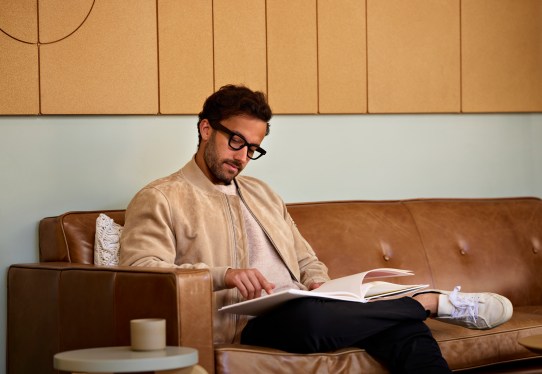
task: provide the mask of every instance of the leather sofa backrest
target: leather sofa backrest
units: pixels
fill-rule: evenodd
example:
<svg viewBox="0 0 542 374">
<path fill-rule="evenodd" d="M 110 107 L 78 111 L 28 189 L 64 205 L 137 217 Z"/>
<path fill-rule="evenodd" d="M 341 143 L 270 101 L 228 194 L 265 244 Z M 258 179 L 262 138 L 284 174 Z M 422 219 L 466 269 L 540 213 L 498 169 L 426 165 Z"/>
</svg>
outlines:
<svg viewBox="0 0 542 374">
<path fill-rule="evenodd" d="M 498 198 L 493 199 L 427 199 L 392 201 L 346 201 L 288 204 L 289 211 L 301 232 L 314 249 L 320 259 L 328 265 L 330 276 L 334 278 L 375 268 L 389 267 L 413 270 L 416 276 L 390 279 L 399 283 L 426 283 L 435 288 L 448 289 L 460 284 L 466 292 L 487 290 L 508 296 L 515 305 L 542 305 L 542 200 L 537 198 Z M 41 220 L 39 229 L 40 261 L 59 261 L 88 264 L 93 264 L 95 224 L 100 211 L 88 212 L 73 212 Z M 120 224 L 124 225 L 124 210 L 102 211 Z"/>
<path fill-rule="evenodd" d="M 427 283 L 433 288 L 450 290 L 459 284 L 465 292 L 491 291 L 506 295 L 517 306 L 542 305 L 542 199 L 526 198 L 467 199 L 425 199 L 394 201 L 355 201 L 290 204 L 288 209 L 299 229 L 313 247 L 319 258 L 329 266 L 331 277 L 342 276 L 373 268 L 390 267 L 412 270 L 417 275 L 391 280 L 400 283 Z"/>
<path fill-rule="evenodd" d="M 376 268 L 398 268 L 414 271 L 414 276 L 395 278 L 390 278 L 389 281 L 410 284 L 434 284 L 423 246 L 418 233 L 416 225 L 405 205 L 399 201 L 344 201 L 342 202 L 326 202 L 295 204 L 289 204 L 288 209 L 298 228 L 305 238 L 311 245 L 319 257 L 329 268 L 329 273 L 332 278 L 349 275 Z"/>
<path fill-rule="evenodd" d="M 459 283 L 464 291 L 491 291 L 506 295 L 516 306 L 535 305 L 542 305 L 542 200 L 535 198 L 503 198 L 499 199 L 423 200 L 405 202 L 414 219 L 424 246 L 430 268 L 434 269 L 433 276 L 435 287 L 442 289 L 450 289 Z"/>
</svg>

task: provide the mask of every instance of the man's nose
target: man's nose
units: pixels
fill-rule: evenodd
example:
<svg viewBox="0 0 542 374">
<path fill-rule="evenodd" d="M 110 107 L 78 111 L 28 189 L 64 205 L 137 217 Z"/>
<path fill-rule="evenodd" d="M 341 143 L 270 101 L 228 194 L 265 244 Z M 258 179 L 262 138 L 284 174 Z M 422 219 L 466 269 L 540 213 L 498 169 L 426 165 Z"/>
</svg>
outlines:
<svg viewBox="0 0 542 374">
<path fill-rule="evenodd" d="M 234 153 L 234 157 L 237 161 L 238 160 L 245 162 L 248 160 L 248 147 L 245 146 L 245 147 L 235 151 Z"/>
</svg>

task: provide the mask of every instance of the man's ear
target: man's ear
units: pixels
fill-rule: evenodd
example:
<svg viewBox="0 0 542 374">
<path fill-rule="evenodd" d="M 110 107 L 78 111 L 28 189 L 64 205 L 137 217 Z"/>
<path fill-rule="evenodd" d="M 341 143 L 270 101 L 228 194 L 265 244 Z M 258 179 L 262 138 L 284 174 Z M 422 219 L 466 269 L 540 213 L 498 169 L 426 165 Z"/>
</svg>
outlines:
<svg viewBox="0 0 542 374">
<path fill-rule="evenodd" d="M 211 132 L 212 127 L 207 119 L 203 119 L 199 124 L 200 136 L 201 134 L 202 140 L 208 141 L 207 140 L 209 139 Z"/>
</svg>

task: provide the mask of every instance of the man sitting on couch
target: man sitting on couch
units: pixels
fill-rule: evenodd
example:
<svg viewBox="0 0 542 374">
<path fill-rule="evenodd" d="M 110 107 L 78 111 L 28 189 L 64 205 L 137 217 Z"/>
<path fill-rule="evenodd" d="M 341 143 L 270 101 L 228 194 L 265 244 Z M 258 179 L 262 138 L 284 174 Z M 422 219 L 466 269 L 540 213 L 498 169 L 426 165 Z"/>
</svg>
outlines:
<svg viewBox="0 0 542 374">
<path fill-rule="evenodd" d="M 190 268 L 208 268 L 212 276 L 216 308 L 246 299 L 252 299 L 281 289 L 292 288 L 314 290 L 329 279 L 327 269 L 298 231 L 281 198 L 260 180 L 239 174 L 249 162 L 267 154 L 260 145 L 267 134 L 272 113 L 263 94 L 244 87 L 231 85 L 222 87 L 205 101 L 198 123 L 199 144 L 195 157 L 176 173 L 153 182 L 137 193 L 127 208 L 120 252 L 121 265 Z M 424 322 L 429 315 L 470 328 L 483 329 L 491 328 L 510 320 L 513 306 L 505 297 L 491 293 L 465 294 L 456 289 L 452 292 L 431 290 L 408 297 L 364 303 L 312 298 L 304 298 L 288 302 L 261 316 L 253 318 L 216 312 L 214 318 L 214 339 L 216 343 L 238 342 L 300 353 L 325 352 L 351 346 L 362 348 L 382 361 L 394 372 L 411 373 L 450 373 L 449 369 L 432 334 Z"/>
</svg>

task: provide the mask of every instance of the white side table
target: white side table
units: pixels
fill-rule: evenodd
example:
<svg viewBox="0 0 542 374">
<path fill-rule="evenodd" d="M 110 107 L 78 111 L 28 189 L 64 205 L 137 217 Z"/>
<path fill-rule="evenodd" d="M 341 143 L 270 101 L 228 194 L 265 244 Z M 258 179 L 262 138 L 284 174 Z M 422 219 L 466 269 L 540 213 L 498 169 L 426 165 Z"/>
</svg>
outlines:
<svg viewBox="0 0 542 374">
<path fill-rule="evenodd" d="M 198 360 L 198 353 L 196 349 L 184 347 L 168 346 L 165 350 L 155 351 L 134 351 L 128 346 L 121 347 L 110 347 L 83 349 L 63 352 L 59 353 L 54 356 L 54 368 L 60 370 L 75 373 L 127 373 L 151 371 L 166 373 L 175 373 L 174 369 L 188 368 L 197 364 Z M 204 371 L 199 365 L 198 368 Z"/>
<path fill-rule="evenodd" d="M 518 343 L 522 345 L 527 348 L 533 352 L 540 354 L 542 354 L 542 335 L 538 334 L 539 335 L 535 335 L 525 336 L 518 339 Z"/>
</svg>

